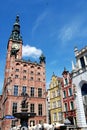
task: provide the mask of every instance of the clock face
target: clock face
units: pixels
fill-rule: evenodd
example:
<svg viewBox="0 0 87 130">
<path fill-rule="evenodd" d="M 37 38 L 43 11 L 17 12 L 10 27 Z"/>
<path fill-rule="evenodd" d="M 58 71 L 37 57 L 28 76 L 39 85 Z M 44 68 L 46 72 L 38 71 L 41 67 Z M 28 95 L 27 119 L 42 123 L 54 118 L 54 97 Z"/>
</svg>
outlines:
<svg viewBox="0 0 87 130">
<path fill-rule="evenodd" d="M 12 45 L 12 49 L 19 50 L 19 45 L 15 43 L 15 44 Z"/>
</svg>

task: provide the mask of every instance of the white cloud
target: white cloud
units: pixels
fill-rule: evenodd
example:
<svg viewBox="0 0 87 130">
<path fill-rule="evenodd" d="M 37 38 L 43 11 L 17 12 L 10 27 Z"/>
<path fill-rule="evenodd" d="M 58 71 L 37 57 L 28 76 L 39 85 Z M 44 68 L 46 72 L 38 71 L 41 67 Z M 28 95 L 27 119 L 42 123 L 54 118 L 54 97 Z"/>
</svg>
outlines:
<svg viewBox="0 0 87 130">
<path fill-rule="evenodd" d="M 79 25 L 78 26 L 75 22 L 75 24 L 70 24 L 63 27 L 60 31 L 59 37 L 57 38 L 60 38 L 62 42 L 65 42 L 70 40 L 74 37 L 76 37 L 74 36 L 78 33 Z"/>
<path fill-rule="evenodd" d="M 47 15 L 47 11 L 45 11 L 39 16 L 38 16 L 32 29 L 32 34 L 34 34 L 34 33 L 42 22 L 45 18 Z"/>
<path fill-rule="evenodd" d="M 28 57 L 28 56 L 36 59 L 37 58 L 42 54 L 42 50 L 40 49 L 35 48 L 37 47 L 33 47 L 28 45 L 24 46 L 23 44 L 23 48 L 22 53 L 24 57 Z"/>
<path fill-rule="evenodd" d="M 87 31 L 86 31 L 87 29 L 86 25 L 84 29 L 85 21 L 83 17 L 78 16 L 76 17 L 75 17 L 72 19 L 73 20 L 63 26 L 60 30 L 59 32 L 58 39 L 60 39 L 63 43 L 71 40 L 75 38 L 79 38 L 80 36 L 80 38 L 84 36 L 84 35 Z"/>
</svg>

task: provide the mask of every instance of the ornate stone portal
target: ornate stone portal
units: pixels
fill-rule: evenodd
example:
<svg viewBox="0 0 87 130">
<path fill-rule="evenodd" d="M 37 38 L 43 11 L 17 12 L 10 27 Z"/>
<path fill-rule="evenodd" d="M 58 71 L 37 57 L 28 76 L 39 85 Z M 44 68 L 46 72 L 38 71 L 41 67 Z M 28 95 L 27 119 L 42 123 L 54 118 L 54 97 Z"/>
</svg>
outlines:
<svg viewBox="0 0 87 130">
<path fill-rule="evenodd" d="M 28 112 L 28 105 L 27 98 L 29 98 L 29 97 L 27 93 L 23 93 L 21 94 L 23 97 L 23 99 L 21 103 L 21 112 L 15 113 L 12 115 L 14 116 L 19 119 L 20 119 L 21 128 L 25 128 L 28 129 L 28 119 L 35 116 L 37 114 L 35 113 Z"/>
</svg>

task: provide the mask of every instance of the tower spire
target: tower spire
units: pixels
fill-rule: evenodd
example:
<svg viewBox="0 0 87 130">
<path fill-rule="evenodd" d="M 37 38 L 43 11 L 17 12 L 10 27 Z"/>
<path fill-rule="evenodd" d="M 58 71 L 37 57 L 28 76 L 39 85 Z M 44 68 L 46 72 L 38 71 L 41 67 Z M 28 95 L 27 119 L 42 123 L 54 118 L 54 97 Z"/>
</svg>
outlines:
<svg viewBox="0 0 87 130">
<path fill-rule="evenodd" d="M 13 29 L 11 34 L 10 39 L 17 41 L 21 41 L 22 39 L 21 35 L 20 34 L 20 27 L 19 20 L 19 16 L 17 14 L 15 22 L 13 26 Z"/>
</svg>

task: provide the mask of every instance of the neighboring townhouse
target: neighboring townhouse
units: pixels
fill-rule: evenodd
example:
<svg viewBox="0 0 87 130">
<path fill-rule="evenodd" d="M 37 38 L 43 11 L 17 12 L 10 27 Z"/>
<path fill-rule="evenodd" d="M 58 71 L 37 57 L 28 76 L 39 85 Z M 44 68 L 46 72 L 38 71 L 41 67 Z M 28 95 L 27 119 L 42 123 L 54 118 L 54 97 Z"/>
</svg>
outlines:
<svg viewBox="0 0 87 130">
<path fill-rule="evenodd" d="M 63 78 L 62 85 L 62 90 L 63 100 L 62 98 L 63 102 L 63 111 L 62 109 L 63 113 L 64 120 L 68 119 L 69 120 L 71 125 L 75 125 L 76 123 L 76 109 L 75 100 L 73 99 L 75 99 L 73 91 L 73 87 L 71 75 L 70 75 L 69 71 L 67 71 L 64 67 L 64 70 L 62 74 Z"/>
<path fill-rule="evenodd" d="M 51 120 L 51 124 L 55 123 L 59 123 L 57 122 L 62 123 L 63 123 L 62 107 L 61 92 L 61 84 L 62 78 L 58 77 L 54 74 L 53 73 L 49 87 L 50 95 L 50 110 Z"/>
</svg>

